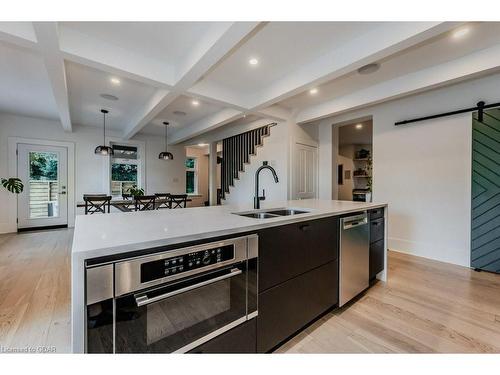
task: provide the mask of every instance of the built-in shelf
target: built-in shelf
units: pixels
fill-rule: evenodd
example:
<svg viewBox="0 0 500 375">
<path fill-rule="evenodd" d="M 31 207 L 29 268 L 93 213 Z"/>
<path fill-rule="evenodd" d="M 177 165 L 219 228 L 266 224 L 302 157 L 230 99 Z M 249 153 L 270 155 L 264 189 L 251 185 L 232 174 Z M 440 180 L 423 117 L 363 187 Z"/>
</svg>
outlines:
<svg viewBox="0 0 500 375">
<path fill-rule="evenodd" d="M 371 159 L 367 158 L 356 158 L 352 160 L 356 161 L 368 161 Z"/>
<path fill-rule="evenodd" d="M 372 176 L 366 175 L 353 175 L 354 178 L 368 178 Z"/>
</svg>

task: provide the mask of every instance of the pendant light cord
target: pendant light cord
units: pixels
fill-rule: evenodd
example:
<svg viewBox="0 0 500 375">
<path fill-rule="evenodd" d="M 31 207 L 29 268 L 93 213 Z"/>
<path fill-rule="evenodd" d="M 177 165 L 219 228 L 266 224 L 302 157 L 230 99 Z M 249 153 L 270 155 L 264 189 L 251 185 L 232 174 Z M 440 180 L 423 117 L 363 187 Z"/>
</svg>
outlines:
<svg viewBox="0 0 500 375">
<path fill-rule="evenodd" d="M 106 146 L 105 137 L 105 124 L 106 114 L 107 113 L 103 112 L 103 123 L 104 127 L 103 134 L 103 145 Z"/>
</svg>

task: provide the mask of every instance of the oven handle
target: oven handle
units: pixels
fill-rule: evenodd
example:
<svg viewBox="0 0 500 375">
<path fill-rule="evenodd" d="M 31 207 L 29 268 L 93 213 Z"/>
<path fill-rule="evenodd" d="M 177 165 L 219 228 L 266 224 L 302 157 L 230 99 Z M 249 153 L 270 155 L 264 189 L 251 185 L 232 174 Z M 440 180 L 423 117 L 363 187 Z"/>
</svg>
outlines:
<svg viewBox="0 0 500 375">
<path fill-rule="evenodd" d="M 212 279 L 208 280 L 176 290 L 157 296 L 150 298 L 145 294 L 141 295 L 134 295 L 137 306 L 139 307 L 171 297 L 194 289 L 204 286 L 226 279 L 242 274 L 243 271 L 237 268 L 233 268 L 228 274 L 216 277 Z"/>
</svg>

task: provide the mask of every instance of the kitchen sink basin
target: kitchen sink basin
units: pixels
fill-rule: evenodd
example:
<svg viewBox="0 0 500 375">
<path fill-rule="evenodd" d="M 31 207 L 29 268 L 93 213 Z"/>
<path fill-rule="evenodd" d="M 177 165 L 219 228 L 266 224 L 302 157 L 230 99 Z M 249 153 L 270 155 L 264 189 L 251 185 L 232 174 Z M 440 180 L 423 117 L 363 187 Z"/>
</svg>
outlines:
<svg viewBox="0 0 500 375">
<path fill-rule="evenodd" d="M 291 215 L 302 214 L 307 213 L 307 211 L 298 210 L 294 209 L 278 209 L 280 210 L 266 211 L 266 212 L 270 214 L 282 216 L 287 216 Z"/>
<path fill-rule="evenodd" d="M 236 213 L 237 215 L 251 218 L 262 219 L 268 218 L 279 217 L 279 215 L 272 214 L 265 212 L 256 212 L 252 213 Z"/>
<path fill-rule="evenodd" d="M 241 216 L 258 219 L 275 218 L 275 217 L 286 216 L 301 214 L 308 213 L 308 211 L 284 208 L 279 208 L 277 209 L 270 209 L 258 211 L 253 211 L 234 213 L 235 214 Z"/>
</svg>

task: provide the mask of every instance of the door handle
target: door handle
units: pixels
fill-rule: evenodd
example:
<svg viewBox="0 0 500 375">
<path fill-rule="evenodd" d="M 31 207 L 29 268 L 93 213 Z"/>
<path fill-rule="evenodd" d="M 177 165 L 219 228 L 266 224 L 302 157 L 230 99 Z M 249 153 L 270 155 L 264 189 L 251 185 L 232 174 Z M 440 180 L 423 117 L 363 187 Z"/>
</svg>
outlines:
<svg viewBox="0 0 500 375">
<path fill-rule="evenodd" d="M 299 228 L 300 230 L 305 231 L 309 231 L 310 227 L 310 225 L 308 224 L 304 224 L 306 225 L 301 225 Z"/>
<path fill-rule="evenodd" d="M 226 279 L 239 275 L 244 272 L 237 268 L 233 268 L 229 274 L 224 275 L 192 285 L 182 288 L 157 296 L 150 298 L 146 295 L 134 295 L 138 307 L 139 307 L 155 302 L 189 291 L 204 286 Z"/>
</svg>

